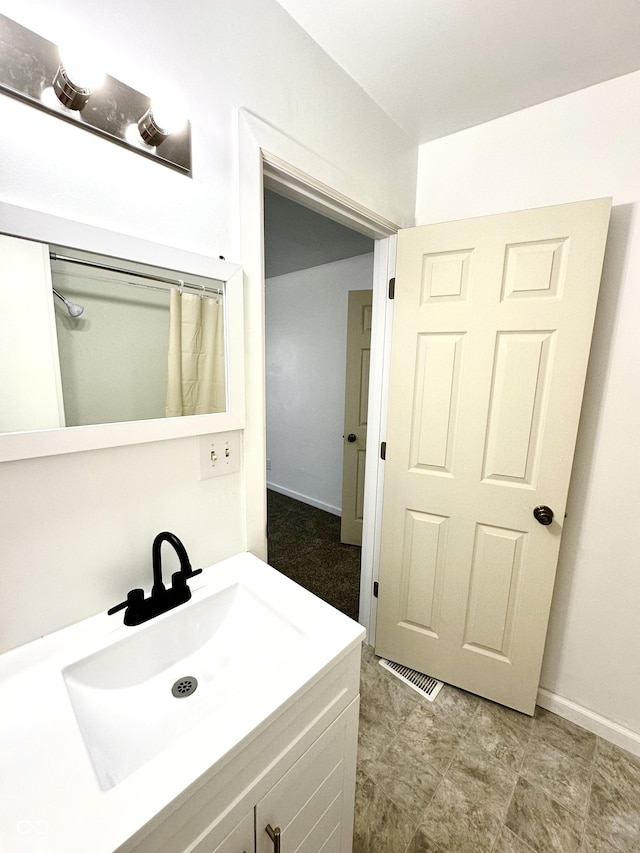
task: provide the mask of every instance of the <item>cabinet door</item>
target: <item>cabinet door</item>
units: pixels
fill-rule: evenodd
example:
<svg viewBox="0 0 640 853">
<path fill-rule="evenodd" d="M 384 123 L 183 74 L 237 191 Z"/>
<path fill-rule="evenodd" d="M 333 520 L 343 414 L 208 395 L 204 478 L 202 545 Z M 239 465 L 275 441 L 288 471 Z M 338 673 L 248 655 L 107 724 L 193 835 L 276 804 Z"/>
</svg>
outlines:
<svg viewBox="0 0 640 853">
<path fill-rule="evenodd" d="M 192 849 L 193 853 L 254 853 L 254 840 L 255 836 L 254 827 L 254 811 L 252 810 L 243 819 L 226 837 L 225 839 L 216 846 L 211 846 L 215 843 L 212 838 L 205 838 L 202 842 Z"/>
<path fill-rule="evenodd" d="M 353 820 L 357 739 L 358 699 L 351 704 L 302 756 L 256 806 L 256 853 L 274 853 L 275 846 L 265 827 L 279 828 L 281 833 L 281 853 L 345 853 L 352 850 Z"/>
</svg>

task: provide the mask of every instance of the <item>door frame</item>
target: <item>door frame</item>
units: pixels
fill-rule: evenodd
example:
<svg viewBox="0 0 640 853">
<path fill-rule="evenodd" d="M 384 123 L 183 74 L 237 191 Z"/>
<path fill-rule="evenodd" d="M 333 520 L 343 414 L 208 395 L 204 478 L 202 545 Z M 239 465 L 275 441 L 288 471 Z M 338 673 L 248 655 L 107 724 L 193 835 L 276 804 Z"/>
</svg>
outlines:
<svg viewBox="0 0 640 853">
<path fill-rule="evenodd" d="M 266 446 L 264 224 L 263 190 L 267 188 L 375 240 L 374 246 L 373 303 L 367 454 L 365 474 L 364 518 L 361 566 L 359 621 L 366 629 L 369 644 L 375 641 L 376 600 L 373 596 L 373 584 L 378 574 L 382 507 L 383 467 L 378 450 L 385 430 L 388 372 L 393 302 L 388 299 L 388 282 L 395 272 L 396 236 L 399 226 L 379 213 L 364 206 L 339 189 L 345 182 L 346 175 L 305 146 L 287 136 L 248 110 L 240 109 L 238 115 L 240 247 L 244 276 L 246 424 L 244 435 L 245 548 L 263 559 L 267 557 Z"/>
</svg>

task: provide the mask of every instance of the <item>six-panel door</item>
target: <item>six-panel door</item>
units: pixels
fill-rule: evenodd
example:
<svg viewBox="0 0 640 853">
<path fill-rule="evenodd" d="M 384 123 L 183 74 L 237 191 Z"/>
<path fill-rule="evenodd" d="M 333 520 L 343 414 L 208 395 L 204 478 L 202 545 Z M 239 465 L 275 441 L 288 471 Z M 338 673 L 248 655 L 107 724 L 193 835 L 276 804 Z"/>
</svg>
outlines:
<svg viewBox="0 0 640 853">
<path fill-rule="evenodd" d="M 606 199 L 409 229 L 399 233 L 389 398 L 376 653 L 519 710 L 533 713 L 558 555 L 611 203 Z M 539 524 L 533 513 L 538 504 L 550 507 L 556 515 L 550 525 Z"/>
</svg>

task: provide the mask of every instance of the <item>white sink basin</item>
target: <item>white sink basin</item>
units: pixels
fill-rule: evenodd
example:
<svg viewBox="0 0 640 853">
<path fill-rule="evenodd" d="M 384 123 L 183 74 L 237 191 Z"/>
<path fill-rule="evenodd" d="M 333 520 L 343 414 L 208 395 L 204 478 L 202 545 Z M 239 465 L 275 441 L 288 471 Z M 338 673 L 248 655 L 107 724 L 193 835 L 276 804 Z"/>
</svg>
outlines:
<svg viewBox="0 0 640 853">
<path fill-rule="evenodd" d="M 363 639 L 363 628 L 249 553 L 239 553 L 208 567 L 191 582 L 192 600 L 136 628 L 124 626 L 122 616 L 102 612 L 0 656 L 0 705 L 3 730 L 11 734 L 3 739 L 0 779 L 0 845 L 3 853 L 45 850 L 50 853 L 108 853 L 133 850 L 139 836 L 161 814 L 168 815 L 206 780 L 233 778 L 236 792 L 247 783 L 245 756 L 263 755 L 266 738 L 271 755 L 277 755 L 286 741 L 270 743 L 285 716 L 325 714 L 330 704 L 350 691 L 345 680 L 356 672 L 342 667 L 342 661 L 355 663 L 353 652 Z M 184 675 L 198 679 L 197 691 L 183 698 L 173 698 L 170 687 Z M 326 676 L 340 672 L 327 693 Z"/>
<path fill-rule="evenodd" d="M 192 601 L 133 630 L 132 634 L 64 668 L 62 672 L 77 722 L 102 790 L 109 790 L 206 718 L 213 732 L 219 727 L 221 739 L 228 725 L 252 710 L 258 700 L 268 699 L 273 684 L 281 691 L 283 679 L 298 679 L 310 647 L 305 629 L 241 582 L 235 582 L 207 597 Z M 196 680 L 197 688 L 189 692 Z M 175 683 L 177 696 L 171 691 Z"/>
</svg>

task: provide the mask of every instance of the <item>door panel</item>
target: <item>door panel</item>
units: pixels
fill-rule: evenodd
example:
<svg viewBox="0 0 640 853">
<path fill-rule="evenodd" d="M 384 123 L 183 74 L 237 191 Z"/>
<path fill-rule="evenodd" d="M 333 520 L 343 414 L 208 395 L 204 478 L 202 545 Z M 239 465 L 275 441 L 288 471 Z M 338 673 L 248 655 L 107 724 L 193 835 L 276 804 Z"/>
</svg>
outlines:
<svg viewBox="0 0 640 853">
<path fill-rule="evenodd" d="M 404 541 L 405 545 L 402 578 L 402 609 L 400 614 L 402 622 L 437 636 L 444 574 L 444 558 L 446 554 L 448 519 L 431 514 L 407 510 L 405 520 Z"/>
<path fill-rule="evenodd" d="M 535 488 L 535 474 L 540 456 L 541 426 L 545 419 L 553 357 L 554 332 L 501 332 L 497 333 L 486 437 L 486 447 L 483 469 L 483 482 L 493 482 L 528 488 Z"/>
<path fill-rule="evenodd" d="M 606 199 L 410 229 L 399 234 L 389 394 L 376 653 L 525 712 L 533 713 L 554 580 L 608 224 L 610 200 Z M 544 527 L 532 517 L 535 506 L 548 504 L 556 514 L 552 524 Z"/>
<path fill-rule="evenodd" d="M 450 476 L 454 449 L 455 419 L 459 401 L 460 362 L 463 339 L 461 334 L 419 334 L 417 342 L 417 355 L 414 414 L 411 441 L 411 469 L 429 471 Z"/>
<path fill-rule="evenodd" d="M 464 647 L 470 650 L 499 657 L 510 662 L 511 643 L 516 606 L 519 602 L 519 592 L 522 569 L 524 532 L 477 524 L 471 566 L 469 597 L 463 639 Z"/>
</svg>

